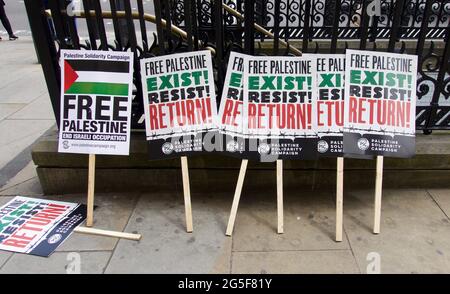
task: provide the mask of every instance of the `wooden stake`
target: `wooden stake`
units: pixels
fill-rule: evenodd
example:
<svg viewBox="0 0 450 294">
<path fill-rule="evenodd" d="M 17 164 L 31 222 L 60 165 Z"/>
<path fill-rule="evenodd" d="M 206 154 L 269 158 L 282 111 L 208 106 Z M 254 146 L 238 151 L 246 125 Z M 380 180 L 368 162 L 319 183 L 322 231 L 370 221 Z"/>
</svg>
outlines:
<svg viewBox="0 0 450 294">
<path fill-rule="evenodd" d="M 133 240 L 139 240 L 142 236 L 139 234 L 133 234 L 121 232 L 112 231 L 89 228 L 93 226 L 94 202 L 95 180 L 95 168 L 96 154 L 89 154 L 88 175 L 88 184 L 87 207 L 87 212 L 86 227 L 77 227 L 73 230 L 76 232 L 95 235 L 115 237 Z"/>
<path fill-rule="evenodd" d="M 283 161 L 281 160 L 277 160 L 276 164 L 277 184 L 277 210 L 278 224 L 278 228 L 277 232 L 280 234 L 284 233 L 283 212 Z"/>
<path fill-rule="evenodd" d="M 103 230 L 92 228 L 83 227 L 79 226 L 74 229 L 74 232 L 87 234 L 104 236 L 122 238 L 137 241 L 141 239 L 141 234 L 135 234 L 120 232 L 115 231 Z"/>
<path fill-rule="evenodd" d="M 87 206 L 87 215 L 86 226 L 91 227 L 93 226 L 94 200 L 95 180 L 95 161 L 96 157 L 95 154 L 89 154 L 88 175 L 88 185 Z"/>
<path fill-rule="evenodd" d="M 243 159 L 241 163 L 241 165 L 237 183 L 233 200 L 232 206 L 228 223 L 226 231 L 226 236 L 231 236 L 233 231 L 235 221 L 238 207 L 240 199 L 242 189 L 248 163 L 248 159 Z"/>
<path fill-rule="evenodd" d="M 191 202 L 190 187 L 189 179 L 188 164 L 186 155 L 181 157 L 182 179 L 183 183 L 184 199 L 185 209 L 186 225 L 186 229 L 189 233 L 193 231 L 192 214 Z"/>
<path fill-rule="evenodd" d="M 336 192 L 336 239 L 337 243 L 342 241 L 343 229 L 343 181 L 344 158 L 342 157 L 338 157 L 337 160 L 337 169 Z"/>
<path fill-rule="evenodd" d="M 374 226 L 373 231 L 376 235 L 380 233 L 381 211 L 382 190 L 383 172 L 383 156 L 377 156 L 376 169 L 376 180 L 375 193 L 374 214 Z"/>
</svg>

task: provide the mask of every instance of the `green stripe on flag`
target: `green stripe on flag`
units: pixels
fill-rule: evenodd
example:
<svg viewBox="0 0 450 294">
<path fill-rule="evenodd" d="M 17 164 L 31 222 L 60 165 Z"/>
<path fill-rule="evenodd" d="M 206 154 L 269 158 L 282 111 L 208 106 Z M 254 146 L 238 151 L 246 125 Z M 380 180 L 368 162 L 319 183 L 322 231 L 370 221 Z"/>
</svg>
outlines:
<svg viewBox="0 0 450 294">
<path fill-rule="evenodd" d="M 71 94 L 98 94 L 109 95 L 128 96 L 128 84 L 109 83 L 93 82 L 76 82 L 70 86 L 70 88 L 64 93 Z"/>
</svg>

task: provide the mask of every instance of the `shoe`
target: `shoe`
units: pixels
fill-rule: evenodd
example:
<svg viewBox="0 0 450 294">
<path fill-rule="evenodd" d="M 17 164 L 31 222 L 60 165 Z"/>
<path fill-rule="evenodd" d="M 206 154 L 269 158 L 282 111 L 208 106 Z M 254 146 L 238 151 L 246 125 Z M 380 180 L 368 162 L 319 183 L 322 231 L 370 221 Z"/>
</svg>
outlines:
<svg viewBox="0 0 450 294">
<path fill-rule="evenodd" d="M 10 41 L 13 41 L 18 39 L 18 37 L 14 35 L 10 35 L 9 38 Z"/>
<path fill-rule="evenodd" d="M 0 42 L 2 39 L 2 37 L 0 37 Z"/>
</svg>

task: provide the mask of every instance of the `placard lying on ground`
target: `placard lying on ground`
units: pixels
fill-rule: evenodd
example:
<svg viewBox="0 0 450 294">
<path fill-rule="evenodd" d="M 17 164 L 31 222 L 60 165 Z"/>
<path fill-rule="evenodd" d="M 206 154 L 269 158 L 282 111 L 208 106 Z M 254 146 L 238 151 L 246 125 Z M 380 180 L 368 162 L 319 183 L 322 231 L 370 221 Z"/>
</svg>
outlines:
<svg viewBox="0 0 450 294">
<path fill-rule="evenodd" d="M 346 50 L 346 59 L 345 107 L 344 130 L 344 153 L 349 154 L 372 155 L 380 155 L 398 157 L 412 157 L 415 152 L 415 125 L 417 56 L 400 54 L 364 51 Z"/>
<path fill-rule="evenodd" d="M 246 141 L 243 135 L 243 79 L 244 63 L 248 55 L 232 52 L 231 51 L 228 63 L 227 71 L 224 83 L 218 116 L 218 121 L 220 133 L 224 136 L 223 141 L 224 144 L 223 149 L 228 154 L 242 158 L 244 158 L 246 153 Z"/>
<path fill-rule="evenodd" d="M 201 152 L 205 150 L 213 151 L 206 149 L 217 133 L 217 108 L 212 67 L 211 55 L 209 51 L 201 51 L 168 55 L 141 60 L 141 68 L 147 139 L 149 143 L 149 155 L 151 159 L 159 159 Z"/>
<path fill-rule="evenodd" d="M 129 154 L 132 81 L 133 54 L 130 52 L 61 50 L 61 80 L 63 84 L 61 88 L 61 95 L 59 141 L 59 152 L 93 154 L 104 154 L 125 155 Z"/>
<path fill-rule="evenodd" d="M 345 63 L 345 54 L 322 54 L 317 56 L 317 70 L 318 78 L 317 82 L 318 88 L 318 94 L 316 111 L 317 120 L 316 131 L 319 137 L 317 144 L 317 150 L 319 155 L 330 156 L 342 156 L 343 152 L 343 137 L 344 115 L 344 85 Z"/>
<path fill-rule="evenodd" d="M 17 196 L 0 208 L 0 249 L 22 253 L 43 256 L 48 256 L 72 233 L 73 229 L 83 222 L 86 217 L 86 206 L 80 204 L 40 199 Z"/>
<path fill-rule="evenodd" d="M 317 137 L 313 127 L 315 123 L 315 102 L 317 98 L 316 75 L 316 57 L 309 56 L 299 57 L 257 57 L 251 56 L 246 60 L 244 68 L 244 136 L 260 139 L 256 150 L 249 146 L 249 152 L 260 155 L 262 161 L 272 161 L 278 159 L 314 159 L 317 154 Z"/>
</svg>

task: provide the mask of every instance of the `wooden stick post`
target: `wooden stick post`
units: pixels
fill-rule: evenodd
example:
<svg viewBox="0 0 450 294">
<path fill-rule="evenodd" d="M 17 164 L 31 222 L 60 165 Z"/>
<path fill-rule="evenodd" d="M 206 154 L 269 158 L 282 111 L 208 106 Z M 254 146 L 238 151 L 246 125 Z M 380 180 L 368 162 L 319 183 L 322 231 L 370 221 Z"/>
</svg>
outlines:
<svg viewBox="0 0 450 294">
<path fill-rule="evenodd" d="M 337 243 L 342 241 L 343 229 L 343 176 L 344 170 L 343 172 L 344 164 L 344 158 L 342 157 L 338 157 L 337 160 L 337 169 L 336 192 L 336 239 Z"/>
<path fill-rule="evenodd" d="M 130 233 L 120 232 L 90 228 L 78 226 L 74 230 L 74 232 L 101 236 L 114 237 L 127 239 L 137 241 L 141 239 L 141 234 L 134 234 Z"/>
<path fill-rule="evenodd" d="M 373 232 L 376 234 L 380 234 L 381 212 L 382 188 L 383 174 L 383 156 L 377 156 L 376 169 L 376 180 L 375 193 L 374 214 L 374 225 Z"/>
<path fill-rule="evenodd" d="M 97 229 L 95 228 L 90 228 L 93 226 L 94 214 L 94 200 L 95 182 L 96 154 L 89 154 L 88 173 L 88 183 L 87 204 L 87 208 L 86 227 L 77 226 L 74 230 L 74 232 L 87 234 L 94 235 L 106 236 L 111 237 L 123 238 L 131 240 L 139 240 L 142 236 L 139 234 L 132 234 L 128 233 Z"/>
<path fill-rule="evenodd" d="M 95 161 L 96 157 L 95 154 L 89 154 L 88 175 L 88 185 L 87 206 L 87 215 L 86 226 L 91 227 L 93 226 L 94 200 L 95 180 Z"/>
<path fill-rule="evenodd" d="M 283 161 L 281 160 L 277 160 L 276 164 L 277 186 L 277 209 L 278 227 L 277 232 L 280 234 L 284 233 L 283 211 Z"/>
<path fill-rule="evenodd" d="M 185 209 L 186 225 L 186 229 L 189 233 L 193 231 L 192 212 L 191 203 L 190 186 L 189 179 L 188 164 L 186 155 L 181 157 L 182 179 L 183 183 L 184 199 Z"/>
<path fill-rule="evenodd" d="M 241 163 L 238 179 L 237 183 L 233 200 L 232 206 L 228 223 L 226 231 L 226 236 L 231 236 L 233 231 L 235 221 L 238 207 L 242 190 L 243 184 L 245 177 L 246 172 L 248 163 L 248 159 L 243 159 Z"/>
</svg>

